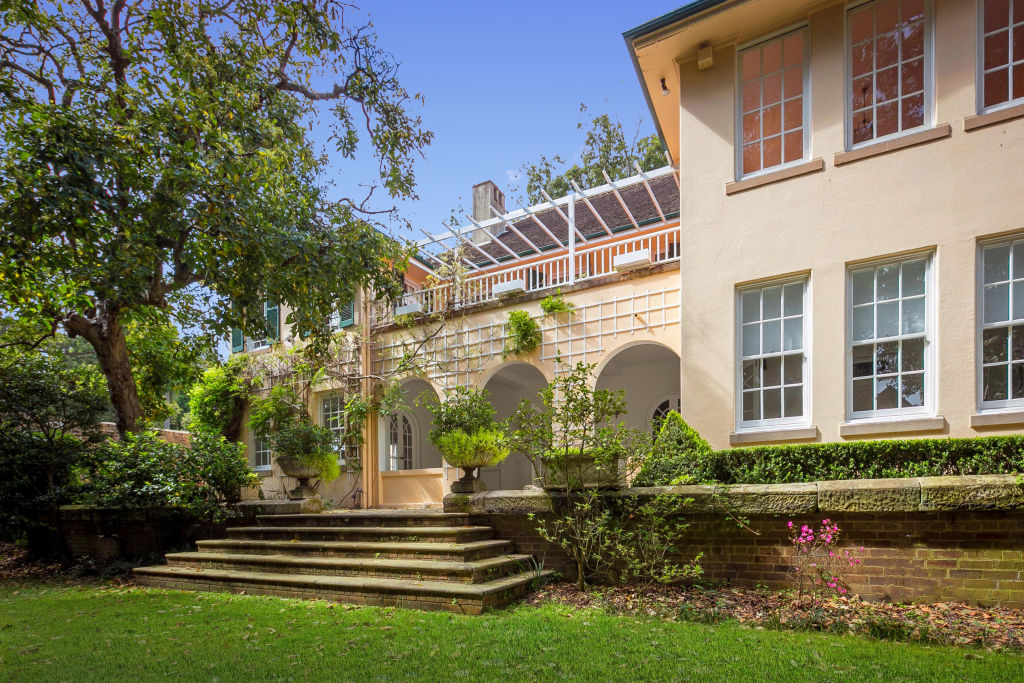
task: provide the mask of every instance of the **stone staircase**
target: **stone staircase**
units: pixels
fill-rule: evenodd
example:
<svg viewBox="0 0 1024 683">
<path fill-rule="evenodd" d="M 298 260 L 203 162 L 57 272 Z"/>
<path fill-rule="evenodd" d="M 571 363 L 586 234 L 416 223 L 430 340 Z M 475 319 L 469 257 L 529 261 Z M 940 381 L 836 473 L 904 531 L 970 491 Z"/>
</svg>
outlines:
<svg viewBox="0 0 1024 683">
<path fill-rule="evenodd" d="M 514 602 L 528 590 L 533 582 L 554 573 L 537 568 L 531 555 L 514 554 L 512 542 L 495 538 L 492 527 L 472 525 L 468 515 L 425 510 L 354 510 L 319 514 L 259 515 L 257 525 L 228 528 L 228 538 L 198 541 L 198 551 L 167 554 L 167 565 L 135 568 L 135 581 L 144 586 L 324 599 L 358 604 L 396 606 L 474 614 Z"/>
</svg>

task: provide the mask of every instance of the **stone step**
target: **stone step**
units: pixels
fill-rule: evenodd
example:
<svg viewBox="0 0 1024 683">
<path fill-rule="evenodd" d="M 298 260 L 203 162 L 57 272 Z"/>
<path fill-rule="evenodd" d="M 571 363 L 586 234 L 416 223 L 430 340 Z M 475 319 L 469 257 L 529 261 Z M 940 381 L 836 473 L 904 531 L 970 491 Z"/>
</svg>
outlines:
<svg viewBox="0 0 1024 683">
<path fill-rule="evenodd" d="M 228 537 L 252 540 L 302 540 L 306 541 L 325 540 L 414 542 L 419 541 L 460 543 L 477 540 L 486 540 L 493 537 L 493 528 L 486 526 L 434 526 L 412 527 L 348 526 L 248 526 L 227 528 Z"/>
<path fill-rule="evenodd" d="M 356 576 L 470 583 L 479 583 L 522 572 L 534 568 L 532 557 L 528 555 L 503 555 L 470 562 L 439 560 L 373 558 L 360 557 L 348 558 L 323 558 L 306 556 L 200 552 L 169 553 L 166 557 L 169 566 L 239 571 L 338 576 Z"/>
<path fill-rule="evenodd" d="M 316 514 L 259 515 L 256 522 L 261 526 L 286 526 L 297 527 L 301 526 L 322 527 L 350 526 L 403 527 L 457 527 L 470 525 L 470 518 L 468 514 L 412 510 L 353 510 Z"/>
<path fill-rule="evenodd" d="M 508 540 L 492 539 L 459 543 L 426 542 L 354 541 L 249 540 L 245 539 L 209 539 L 196 542 L 199 552 L 297 556 L 308 557 L 364 557 L 390 559 L 425 559 L 471 562 L 511 553 L 514 545 Z"/>
<path fill-rule="evenodd" d="M 472 584 L 440 581 L 415 581 L 374 577 L 326 576 L 280 573 L 200 569 L 184 567 L 155 566 L 135 568 L 132 573 L 139 585 L 171 589 L 198 590 L 271 595 L 284 597 L 322 599 L 359 604 L 406 607 L 474 614 L 478 614 L 487 609 L 509 604 L 526 592 L 535 582 L 553 574 L 551 570 L 540 571 L 532 570 L 481 583 Z"/>
</svg>

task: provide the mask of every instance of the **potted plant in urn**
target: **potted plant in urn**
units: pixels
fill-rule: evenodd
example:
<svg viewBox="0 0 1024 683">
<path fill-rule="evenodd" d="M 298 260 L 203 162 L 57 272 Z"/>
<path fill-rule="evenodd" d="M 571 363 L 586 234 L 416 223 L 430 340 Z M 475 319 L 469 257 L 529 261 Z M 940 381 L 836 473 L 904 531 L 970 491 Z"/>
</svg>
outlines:
<svg viewBox="0 0 1024 683">
<path fill-rule="evenodd" d="M 463 476 L 452 484 L 452 491 L 456 493 L 470 493 L 481 489 L 481 484 L 475 473 L 478 468 L 497 465 L 508 456 L 509 450 L 504 432 L 494 421 L 495 410 L 487 399 L 487 392 L 473 388 L 459 387 L 447 392 L 443 402 L 432 402 L 425 404 L 433 417 L 433 427 L 428 435 L 428 440 L 437 447 L 442 456 L 449 465 L 463 469 Z"/>
<path fill-rule="evenodd" d="M 256 433 L 265 435 L 270 444 L 274 459 L 284 475 L 298 480 L 298 485 L 288 493 L 290 499 L 300 499 L 315 495 L 315 486 L 310 484 L 310 479 L 316 479 L 327 483 L 340 475 L 335 436 L 330 430 L 313 422 L 304 402 L 290 386 L 279 386 L 272 389 L 267 396 L 253 398 L 250 409 L 249 425 Z"/>
</svg>

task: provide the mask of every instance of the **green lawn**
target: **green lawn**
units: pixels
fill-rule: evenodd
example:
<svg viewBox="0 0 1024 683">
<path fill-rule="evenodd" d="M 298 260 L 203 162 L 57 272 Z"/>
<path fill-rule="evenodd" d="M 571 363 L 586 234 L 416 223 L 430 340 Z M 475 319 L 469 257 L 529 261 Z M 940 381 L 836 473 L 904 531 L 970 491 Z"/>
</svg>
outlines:
<svg viewBox="0 0 1024 683">
<path fill-rule="evenodd" d="M 559 680 L 565 678 L 588 681 L 629 680 L 843 680 L 1010 681 L 1024 678 L 1024 656 L 794 632 L 757 631 L 730 624 L 704 625 L 615 616 L 554 606 L 517 608 L 471 617 L 397 609 L 353 608 L 325 603 L 262 597 L 36 583 L 8 582 L 0 584 L 0 680 L 136 680 L 141 679 L 232 680 Z"/>
</svg>

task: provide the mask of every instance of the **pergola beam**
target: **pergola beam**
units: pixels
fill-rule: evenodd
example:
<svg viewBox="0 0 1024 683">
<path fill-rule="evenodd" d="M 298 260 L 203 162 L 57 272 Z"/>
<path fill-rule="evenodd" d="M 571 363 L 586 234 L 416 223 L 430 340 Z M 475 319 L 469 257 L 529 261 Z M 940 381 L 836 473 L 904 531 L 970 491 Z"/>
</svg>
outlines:
<svg viewBox="0 0 1024 683">
<path fill-rule="evenodd" d="M 642 177 L 644 186 L 662 221 L 665 222 L 666 220 L 665 214 L 662 209 L 648 181 L 648 178 L 646 174 L 641 168 L 638 162 L 634 160 L 633 164 L 638 173 Z"/>
<path fill-rule="evenodd" d="M 581 241 L 586 241 L 585 237 L 582 234 L 575 226 L 574 221 L 570 221 L 569 217 L 565 214 L 557 203 L 541 188 L 540 192 L 545 199 L 566 223 L 569 226 L 574 230 L 576 235 Z"/>
<path fill-rule="evenodd" d="M 474 226 L 475 226 L 493 239 L 491 240 L 511 255 L 515 260 L 520 260 L 519 255 L 502 242 L 499 238 L 485 228 L 477 221 L 467 214 L 466 216 Z"/>
<path fill-rule="evenodd" d="M 503 222 L 506 227 L 512 231 L 518 236 L 538 254 L 542 253 L 541 249 L 521 232 L 517 229 L 513 223 L 507 220 L 501 212 L 500 212 L 492 205 L 490 208 L 491 212 Z"/>
<path fill-rule="evenodd" d="M 435 236 L 433 236 L 421 228 L 420 232 L 427 236 L 429 243 L 435 244 L 440 246 L 447 251 L 447 246 Z M 461 255 L 458 257 L 473 269 L 476 270 L 481 270 L 479 266 L 478 266 L 470 260 Z"/>
<path fill-rule="evenodd" d="M 576 182 L 570 179 L 570 184 L 577 193 L 579 193 L 584 202 L 593 215 L 596 217 L 602 227 L 609 236 L 613 234 L 611 230 L 603 218 L 593 205 L 588 197 L 584 195 Z"/>
<path fill-rule="evenodd" d="M 630 221 L 636 229 L 639 229 L 639 225 L 618 191 L 615 185 L 605 170 L 602 168 L 602 174 L 610 187 L 620 205 L 625 212 Z"/>
<path fill-rule="evenodd" d="M 494 264 L 498 265 L 498 261 L 470 240 L 465 239 L 465 238 L 453 229 L 446 225 L 445 227 L 459 240 L 475 249 Z"/>
<path fill-rule="evenodd" d="M 553 241 L 557 245 L 560 247 L 568 246 L 563 242 L 553 234 L 553 233 L 535 214 L 532 210 L 525 208 L 521 208 Z"/>
</svg>

